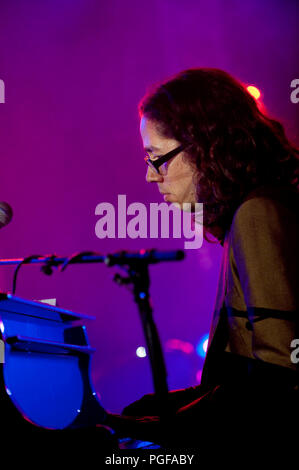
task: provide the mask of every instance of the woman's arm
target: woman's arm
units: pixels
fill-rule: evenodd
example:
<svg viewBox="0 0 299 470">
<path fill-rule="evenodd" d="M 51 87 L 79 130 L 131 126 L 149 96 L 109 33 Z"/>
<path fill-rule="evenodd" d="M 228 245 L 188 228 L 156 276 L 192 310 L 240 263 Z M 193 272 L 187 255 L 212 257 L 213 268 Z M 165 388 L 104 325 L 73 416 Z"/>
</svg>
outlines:
<svg viewBox="0 0 299 470">
<path fill-rule="evenodd" d="M 232 400 L 232 394 L 227 391 L 219 386 L 178 409 L 176 412 L 166 418 L 162 419 L 158 416 L 127 416 L 110 413 L 107 413 L 106 419 L 102 424 L 106 425 L 114 430 L 118 438 L 127 437 L 141 440 L 145 440 L 159 444 L 165 447 L 187 447 L 191 445 L 197 445 L 205 438 L 211 436 L 212 428 L 215 428 L 218 432 L 222 429 L 226 420 L 220 410 L 224 410 L 228 411 L 230 407 L 226 400 Z M 223 400 L 227 404 L 223 407 Z"/>
<path fill-rule="evenodd" d="M 296 326 L 299 316 L 299 291 L 298 287 L 299 245 L 299 229 L 297 216 L 278 201 L 264 197 L 257 197 L 247 201 L 239 208 L 232 223 L 231 236 L 234 259 L 240 282 L 247 310 L 249 321 L 248 327 L 252 332 L 252 354 L 257 359 L 290 368 L 297 369 L 291 361 L 291 342 L 296 336 Z"/>
</svg>

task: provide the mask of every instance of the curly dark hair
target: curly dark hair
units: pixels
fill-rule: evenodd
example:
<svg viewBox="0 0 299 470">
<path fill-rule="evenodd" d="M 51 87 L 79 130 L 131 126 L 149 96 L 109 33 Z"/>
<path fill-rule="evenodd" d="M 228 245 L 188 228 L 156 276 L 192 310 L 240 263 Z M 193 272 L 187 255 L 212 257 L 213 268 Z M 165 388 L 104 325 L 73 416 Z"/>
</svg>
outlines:
<svg viewBox="0 0 299 470">
<path fill-rule="evenodd" d="M 139 114 L 155 121 L 163 136 L 174 138 L 183 144 L 192 144 L 183 154 L 195 168 L 197 175 L 197 199 L 204 204 L 204 230 L 215 227 L 221 228 L 222 237 L 230 225 L 235 211 L 250 191 L 264 185 L 283 185 L 299 194 L 299 149 L 287 138 L 282 123 L 267 116 L 243 84 L 224 71 L 213 68 L 193 68 L 181 72 L 167 81 L 157 85 L 145 95 L 139 104 Z"/>
</svg>

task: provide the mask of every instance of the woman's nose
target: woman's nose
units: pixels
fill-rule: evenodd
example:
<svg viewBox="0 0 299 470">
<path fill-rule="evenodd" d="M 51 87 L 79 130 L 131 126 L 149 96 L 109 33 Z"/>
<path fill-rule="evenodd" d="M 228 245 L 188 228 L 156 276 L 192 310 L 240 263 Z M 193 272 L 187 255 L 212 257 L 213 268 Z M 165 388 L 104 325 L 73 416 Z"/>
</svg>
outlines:
<svg viewBox="0 0 299 470">
<path fill-rule="evenodd" d="M 146 174 L 146 181 L 150 183 L 151 182 L 161 182 L 163 180 L 163 176 L 155 172 L 152 168 L 148 167 Z"/>
</svg>

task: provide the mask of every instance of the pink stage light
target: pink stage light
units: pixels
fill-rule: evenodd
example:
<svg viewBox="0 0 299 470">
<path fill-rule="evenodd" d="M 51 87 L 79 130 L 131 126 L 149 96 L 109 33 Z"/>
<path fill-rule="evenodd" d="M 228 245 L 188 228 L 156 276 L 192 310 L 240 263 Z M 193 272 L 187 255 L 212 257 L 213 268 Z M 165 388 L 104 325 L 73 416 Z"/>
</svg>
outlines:
<svg viewBox="0 0 299 470">
<path fill-rule="evenodd" d="M 194 350 L 194 348 L 192 344 L 188 342 L 173 338 L 168 340 L 167 341 L 165 345 L 167 350 L 169 351 L 172 350 L 179 350 L 186 354 L 189 354 L 193 352 Z"/>
<path fill-rule="evenodd" d="M 202 371 L 203 370 L 198 370 L 196 374 L 196 379 L 197 383 L 201 383 Z"/>
</svg>

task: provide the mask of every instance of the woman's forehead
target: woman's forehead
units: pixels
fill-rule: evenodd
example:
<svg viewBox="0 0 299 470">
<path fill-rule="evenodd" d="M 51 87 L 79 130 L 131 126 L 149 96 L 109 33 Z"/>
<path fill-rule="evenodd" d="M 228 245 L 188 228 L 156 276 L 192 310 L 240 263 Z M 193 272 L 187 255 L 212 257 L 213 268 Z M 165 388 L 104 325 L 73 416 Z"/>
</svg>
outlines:
<svg viewBox="0 0 299 470">
<path fill-rule="evenodd" d="M 146 151 L 151 151 L 158 152 L 162 150 L 166 146 L 176 143 L 176 140 L 168 137 L 163 136 L 159 131 L 159 127 L 158 123 L 143 116 L 140 121 L 140 131 L 143 142 L 144 147 Z"/>
</svg>

